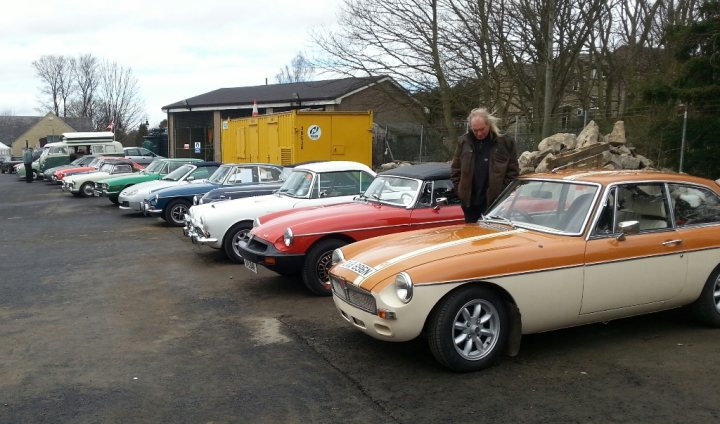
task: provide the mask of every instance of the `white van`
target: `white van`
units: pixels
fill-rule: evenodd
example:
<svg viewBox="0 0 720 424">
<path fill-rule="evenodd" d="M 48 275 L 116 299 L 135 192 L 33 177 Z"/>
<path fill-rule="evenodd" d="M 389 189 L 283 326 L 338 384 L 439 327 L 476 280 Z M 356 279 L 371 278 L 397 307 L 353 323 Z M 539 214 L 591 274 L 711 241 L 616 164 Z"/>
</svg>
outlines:
<svg viewBox="0 0 720 424">
<path fill-rule="evenodd" d="M 123 145 L 119 142 L 114 140 L 114 134 L 111 132 L 71 132 L 67 133 L 63 133 L 63 141 L 46 144 L 45 149 L 39 159 L 38 169 L 40 176 L 46 170 L 54 167 L 67 164 L 78 157 L 88 154 L 108 156 L 124 156 Z"/>
</svg>

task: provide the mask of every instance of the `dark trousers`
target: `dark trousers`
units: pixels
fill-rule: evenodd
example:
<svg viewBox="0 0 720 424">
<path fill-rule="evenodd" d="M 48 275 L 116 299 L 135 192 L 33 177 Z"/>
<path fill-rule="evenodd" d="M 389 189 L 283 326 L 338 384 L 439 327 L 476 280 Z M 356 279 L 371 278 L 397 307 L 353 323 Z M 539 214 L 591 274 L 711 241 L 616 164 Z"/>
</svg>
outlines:
<svg viewBox="0 0 720 424">
<path fill-rule="evenodd" d="M 463 211 L 466 223 L 473 223 L 477 222 L 485 211 L 485 207 L 477 205 L 474 205 L 469 207 L 462 206 Z"/>
<path fill-rule="evenodd" d="M 25 164 L 24 167 L 25 167 L 26 177 L 26 181 L 27 183 L 31 183 L 33 179 L 32 165 L 30 164 Z"/>
</svg>

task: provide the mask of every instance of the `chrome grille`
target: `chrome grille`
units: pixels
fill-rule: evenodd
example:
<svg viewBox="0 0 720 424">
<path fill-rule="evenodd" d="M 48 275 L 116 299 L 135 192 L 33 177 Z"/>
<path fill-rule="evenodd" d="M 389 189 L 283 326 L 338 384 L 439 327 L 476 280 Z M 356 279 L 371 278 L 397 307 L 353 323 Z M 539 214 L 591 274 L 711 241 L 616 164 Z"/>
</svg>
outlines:
<svg viewBox="0 0 720 424">
<path fill-rule="evenodd" d="M 332 275 L 330 279 L 333 291 L 339 298 L 352 305 L 373 314 L 377 314 L 377 308 L 375 298 L 368 292 L 356 287 L 349 283 Z"/>
</svg>

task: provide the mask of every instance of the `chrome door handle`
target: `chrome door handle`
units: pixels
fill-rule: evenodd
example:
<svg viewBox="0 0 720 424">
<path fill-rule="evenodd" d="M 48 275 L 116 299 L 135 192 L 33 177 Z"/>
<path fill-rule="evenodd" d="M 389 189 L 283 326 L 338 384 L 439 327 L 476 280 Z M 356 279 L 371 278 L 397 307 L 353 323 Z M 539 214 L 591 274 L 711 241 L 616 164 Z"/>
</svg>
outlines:
<svg viewBox="0 0 720 424">
<path fill-rule="evenodd" d="M 670 240 L 663 242 L 662 243 L 663 246 L 673 246 L 682 243 L 682 240 L 680 239 L 676 239 L 674 240 Z"/>
</svg>

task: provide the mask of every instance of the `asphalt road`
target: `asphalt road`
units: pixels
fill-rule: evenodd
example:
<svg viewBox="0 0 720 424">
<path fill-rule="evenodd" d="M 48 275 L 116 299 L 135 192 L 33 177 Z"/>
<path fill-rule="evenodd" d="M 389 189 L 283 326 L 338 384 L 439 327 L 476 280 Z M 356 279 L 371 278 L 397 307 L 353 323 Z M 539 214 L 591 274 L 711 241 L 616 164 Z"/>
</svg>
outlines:
<svg viewBox="0 0 720 424">
<path fill-rule="evenodd" d="M 229 423 L 233 422 L 396 423 L 477 422 L 498 423 L 658 423 L 717 422 L 720 418 L 720 331 L 699 326 L 672 312 L 524 337 L 520 354 L 482 372 L 461 375 L 447 371 L 435 363 L 423 339 L 397 344 L 379 342 L 351 329 L 337 313 L 331 299 L 311 296 L 300 283 L 261 269 L 257 276 L 227 261 L 221 252 L 191 245 L 177 228 L 167 227 L 161 220 L 125 214 L 103 198 L 77 199 L 42 181 L 27 185 L 12 174 L 0 176 L 0 423 Z"/>
</svg>

